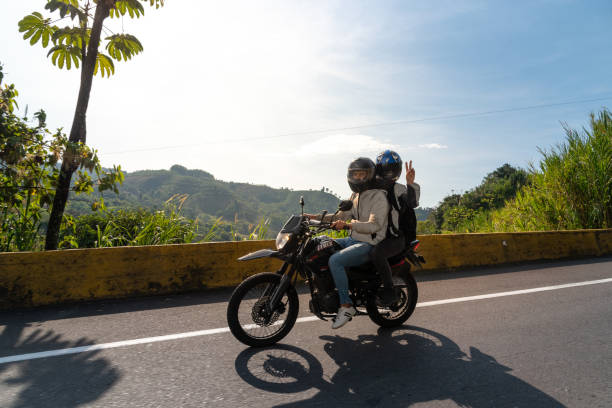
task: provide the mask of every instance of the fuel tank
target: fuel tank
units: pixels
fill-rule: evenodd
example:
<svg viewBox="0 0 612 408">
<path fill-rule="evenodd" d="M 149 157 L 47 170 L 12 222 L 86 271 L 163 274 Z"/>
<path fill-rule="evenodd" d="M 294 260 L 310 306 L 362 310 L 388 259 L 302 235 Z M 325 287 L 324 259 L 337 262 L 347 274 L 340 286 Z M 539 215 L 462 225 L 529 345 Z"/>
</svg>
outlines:
<svg viewBox="0 0 612 408">
<path fill-rule="evenodd" d="M 330 256 L 343 248 L 341 246 L 328 236 L 319 236 L 321 237 L 316 237 L 309 242 L 304 252 L 306 262 L 313 272 L 328 271 L 328 261 Z"/>
</svg>

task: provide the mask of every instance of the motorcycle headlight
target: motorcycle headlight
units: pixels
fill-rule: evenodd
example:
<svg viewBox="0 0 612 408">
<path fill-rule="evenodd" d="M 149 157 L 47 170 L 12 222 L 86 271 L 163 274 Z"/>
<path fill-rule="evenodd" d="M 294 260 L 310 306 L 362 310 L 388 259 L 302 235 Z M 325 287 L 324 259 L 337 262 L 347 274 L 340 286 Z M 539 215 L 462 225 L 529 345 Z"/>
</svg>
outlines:
<svg viewBox="0 0 612 408">
<path fill-rule="evenodd" d="M 290 239 L 292 235 L 292 233 L 285 233 L 281 232 L 277 234 L 276 242 L 276 246 L 277 250 L 282 250 Z"/>
</svg>

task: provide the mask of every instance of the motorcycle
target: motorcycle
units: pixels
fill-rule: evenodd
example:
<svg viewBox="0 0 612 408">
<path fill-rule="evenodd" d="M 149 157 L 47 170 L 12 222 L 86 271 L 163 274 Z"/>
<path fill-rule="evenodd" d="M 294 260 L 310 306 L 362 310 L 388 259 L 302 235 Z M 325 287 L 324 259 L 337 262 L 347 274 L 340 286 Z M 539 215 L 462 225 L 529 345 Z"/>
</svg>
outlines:
<svg viewBox="0 0 612 408">
<path fill-rule="evenodd" d="M 276 240 L 276 250 L 262 249 L 240 257 L 238 261 L 246 261 L 266 257 L 276 258 L 285 261 L 276 273 L 268 272 L 258 273 L 244 280 L 232 293 L 227 310 L 228 325 L 233 335 L 241 342 L 252 347 L 262 347 L 274 344 L 286 336 L 295 324 L 299 309 L 299 302 L 296 284 L 299 276 L 307 283 L 311 297 L 308 309 L 321 320 L 333 319 L 339 307 L 339 296 L 328 266 L 329 256 L 343 248 L 331 238 L 321 233 L 332 228 L 330 222 L 311 220 L 303 215 L 304 201 L 301 196 L 302 215 L 292 215 L 278 234 Z M 394 288 L 398 293 L 398 300 L 390 306 L 383 306 L 380 299 L 382 280 L 372 264 L 368 263 L 355 267 L 346 268 L 349 285 L 349 294 L 357 311 L 357 315 L 368 315 L 372 321 L 382 327 L 395 327 L 404 323 L 412 314 L 416 306 L 418 295 L 416 282 L 410 271 L 410 262 L 419 268 L 426 261 L 416 251 L 420 242 L 415 239 L 404 253 L 389 259 L 392 268 Z M 334 216 L 340 211 L 349 211 L 352 207 L 352 202 L 348 200 L 341 202 Z M 323 211 L 319 219 L 324 219 L 327 212 Z"/>
</svg>

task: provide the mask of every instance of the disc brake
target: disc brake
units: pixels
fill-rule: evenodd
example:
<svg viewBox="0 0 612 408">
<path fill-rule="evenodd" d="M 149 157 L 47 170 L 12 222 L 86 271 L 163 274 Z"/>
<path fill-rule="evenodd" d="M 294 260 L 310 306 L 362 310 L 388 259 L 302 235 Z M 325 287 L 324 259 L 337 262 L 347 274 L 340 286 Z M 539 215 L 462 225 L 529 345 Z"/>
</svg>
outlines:
<svg viewBox="0 0 612 408">
<path fill-rule="evenodd" d="M 252 309 L 251 315 L 254 323 L 260 326 L 266 327 L 271 325 L 275 323 L 279 318 L 280 314 L 284 312 L 284 304 L 281 303 L 277 309 L 270 316 L 266 311 L 267 308 L 266 305 L 269 300 L 269 296 L 266 296 L 259 299 L 254 305 Z"/>
</svg>

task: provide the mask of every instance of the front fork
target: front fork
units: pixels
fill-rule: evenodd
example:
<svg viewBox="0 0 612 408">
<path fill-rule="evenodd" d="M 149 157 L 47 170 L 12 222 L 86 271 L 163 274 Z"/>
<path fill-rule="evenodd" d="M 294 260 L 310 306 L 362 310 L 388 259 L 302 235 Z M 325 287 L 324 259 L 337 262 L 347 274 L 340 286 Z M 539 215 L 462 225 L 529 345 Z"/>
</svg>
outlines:
<svg viewBox="0 0 612 408">
<path fill-rule="evenodd" d="M 288 273 L 286 273 L 289 263 L 285 262 L 281 268 L 277 273 L 282 275 L 280 282 L 276 287 L 271 286 L 265 290 L 264 296 L 270 296 L 269 302 L 266 302 L 266 312 L 268 316 L 272 316 L 273 313 L 277 308 L 283 295 L 291 284 L 291 279 L 294 274 L 295 268 L 293 264 Z"/>
</svg>

